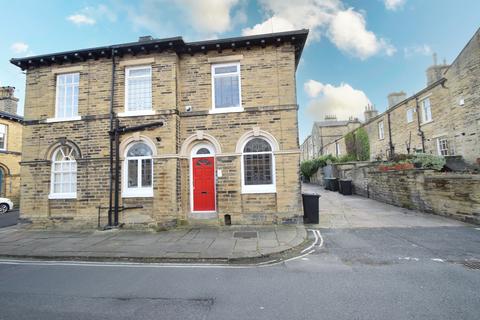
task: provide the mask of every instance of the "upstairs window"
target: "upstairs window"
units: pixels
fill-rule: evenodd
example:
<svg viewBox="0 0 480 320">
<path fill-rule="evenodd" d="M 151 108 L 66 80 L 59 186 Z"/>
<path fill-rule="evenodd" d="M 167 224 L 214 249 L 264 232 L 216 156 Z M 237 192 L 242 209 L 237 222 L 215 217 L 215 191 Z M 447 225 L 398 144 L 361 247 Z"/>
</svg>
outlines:
<svg viewBox="0 0 480 320">
<path fill-rule="evenodd" d="M 8 127 L 6 125 L 2 124 L 0 124 L 0 150 L 4 150 L 5 151 L 7 147 L 7 131 Z"/>
<path fill-rule="evenodd" d="M 242 160 L 243 174 L 243 193 L 250 193 L 275 192 L 274 166 L 274 162 L 272 148 L 269 142 L 262 138 L 253 138 L 246 143 L 243 150 Z"/>
<path fill-rule="evenodd" d="M 71 73 L 67 74 L 61 74 L 57 75 L 56 92 L 56 119 L 67 119 L 74 118 L 78 116 L 78 105 L 79 83 L 79 73 Z"/>
<path fill-rule="evenodd" d="M 125 90 L 126 94 L 125 99 L 125 109 L 126 113 L 140 113 L 152 110 L 152 85 L 151 66 L 144 66 L 140 67 L 131 67 L 125 69 Z"/>
<path fill-rule="evenodd" d="M 378 136 L 379 140 L 383 140 L 384 138 L 384 123 L 385 122 L 382 121 L 378 122 Z"/>
<path fill-rule="evenodd" d="M 414 121 L 414 112 L 413 108 L 408 108 L 406 112 L 407 123 L 410 123 Z"/>
<path fill-rule="evenodd" d="M 125 173 L 124 190 L 123 195 L 126 197 L 153 197 L 153 161 L 152 157 L 153 153 L 151 148 L 145 142 L 138 142 L 131 145 L 127 150 L 125 161 Z"/>
<path fill-rule="evenodd" d="M 431 109 L 430 100 L 428 97 L 421 102 L 422 116 L 422 123 L 427 123 L 432 121 L 432 116 Z"/>
<path fill-rule="evenodd" d="M 51 187 L 50 198 L 76 198 L 77 170 L 77 166 L 76 159 L 78 156 L 73 148 L 69 146 L 60 146 L 54 153 L 52 159 Z"/>
<path fill-rule="evenodd" d="M 212 65 L 212 100 L 213 102 L 212 111 L 222 112 L 235 111 L 241 111 L 241 91 L 240 68 L 240 63 L 234 63 L 232 64 L 220 64 Z"/>
</svg>

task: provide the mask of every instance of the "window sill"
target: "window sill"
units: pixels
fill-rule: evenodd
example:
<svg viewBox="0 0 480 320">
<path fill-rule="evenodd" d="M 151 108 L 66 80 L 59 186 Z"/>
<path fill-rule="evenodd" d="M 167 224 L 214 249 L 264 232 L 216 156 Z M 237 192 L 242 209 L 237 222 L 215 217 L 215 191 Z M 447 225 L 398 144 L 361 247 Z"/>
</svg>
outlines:
<svg viewBox="0 0 480 320">
<path fill-rule="evenodd" d="M 432 120 L 428 120 L 430 121 L 422 122 L 420 125 L 422 126 L 426 124 L 432 123 L 434 121 Z"/>
<path fill-rule="evenodd" d="M 150 190 L 129 190 L 122 192 L 122 198 L 153 198 L 153 189 L 148 189 Z"/>
<path fill-rule="evenodd" d="M 76 199 L 77 197 L 77 193 L 63 193 L 61 194 L 49 194 L 48 198 L 51 199 Z"/>
<path fill-rule="evenodd" d="M 272 193 L 276 193 L 276 189 L 275 185 L 251 185 L 247 186 L 242 186 L 242 194 L 259 194 Z"/>
<path fill-rule="evenodd" d="M 116 115 L 119 117 L 130 117 L 143 116 L 154 115 L 157 113 L 153 110 L 146 110 L 142 111 L 130 111 L 119 113 Z"/>
<path fill-rule="evenodd" d="M 241 107 L 228 107 L 226 108 L 212 108 L 209 112 L 209 114 L 217 114 L 226 113 L 243 112 L 245 108 Z"/>
<path fill-rule="evenodd" d="M 46 121 L 48 123 L 63 122 L 74 121 L 78 121 L 82 119 L 82 117 L 80 116 L 75 116 L 77 117 L 63 118 L 47 118 Z"/>
</svg>

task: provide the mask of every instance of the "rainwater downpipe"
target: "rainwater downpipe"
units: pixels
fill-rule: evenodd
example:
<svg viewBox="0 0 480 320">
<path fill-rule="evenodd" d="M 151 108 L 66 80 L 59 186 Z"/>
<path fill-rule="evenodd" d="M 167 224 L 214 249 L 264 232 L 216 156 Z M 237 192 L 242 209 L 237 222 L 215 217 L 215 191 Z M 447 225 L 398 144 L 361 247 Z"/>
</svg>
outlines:
<svg viewBox="0 0 480 320">
<path fill-rule="evenodd" d="M 420 114 L 418 99 L 418 96 L 415 96 L 415 100 L 417 117 L 418 128 L 418 132 L 421 138 L 422 149 L 422 153 L 425 153 L 425 136 L 423 130 L 421 129 Z"/>
<path fill-rule="evenodd" d="M 114 161 L 113 156 L 114 142 L 113 137 L 110 133 L 112 133 L 114 128 L 114 100 L 115 78 L 115 50 L 116 49 L 112 48 L 111 53 L 112 68 L 111 75 L 111 85 L 110 108 L 110 129 L 109 135 L 110 143 L 110 170 L 109 183 L 110 181 L 109 190 L 109 199 L 108 222 L 108 226 L 113 226 L 112 216 L 113 214 L 112 210 L 113 204 L 113 182 L 114 170 L 113 163 Z"/>
</svg>

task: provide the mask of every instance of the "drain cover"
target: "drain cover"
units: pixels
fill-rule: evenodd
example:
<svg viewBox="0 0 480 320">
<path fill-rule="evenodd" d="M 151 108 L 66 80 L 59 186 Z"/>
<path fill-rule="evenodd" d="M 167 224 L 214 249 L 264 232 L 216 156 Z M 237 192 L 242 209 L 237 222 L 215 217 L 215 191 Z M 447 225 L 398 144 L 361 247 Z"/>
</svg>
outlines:
<svg viewBox="0 0 480 320">
<path fill-rule="evenodd" d="M 480 261 L 465 261 L 461 263 L 466 267 L 470 269 L 479 270 L 480 270 Z"/>
<path fill-rule="evenodd" d="M 257 238 L 257 232 L 255 231 L 237 231 L 239 232 L 234 232 L 234 238 L 239 238 L 246 239 Z"/>
</svg>

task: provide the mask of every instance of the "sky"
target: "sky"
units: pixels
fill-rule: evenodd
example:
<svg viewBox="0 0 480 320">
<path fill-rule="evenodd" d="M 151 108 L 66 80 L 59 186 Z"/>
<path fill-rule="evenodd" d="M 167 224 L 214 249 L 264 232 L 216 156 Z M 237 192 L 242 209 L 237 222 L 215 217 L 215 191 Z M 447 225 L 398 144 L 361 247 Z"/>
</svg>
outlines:
<svg viewBox="0 0 480 320">
<path fill-rule="evenodd" d="M 336 115 L 340 121 L 356 116 L 362 120 L 365 106 L 372 103 L 380 112 L 386 110 L 388 93 L 403 90 L 410 96 L 426 86 L 425 69 L 432 64 L 432 53 L 437 53 L 439 62 L 452 62 L 480 26 L 480 0 L 233 0 L 103 0 L 99 1 L 19 0 L 15 1 L 1 0 L 2 16 L 0 23 L 0 85 L 16 86 L 16 95 L 20 100 L 20 114 L 23 110 L 25 90 L 25 74 L 8 62 L 12 58 L 136 41 L 139 36 L 151 35 L 157 38 L 183 36 L 185 41 L 191 41 L 292 30 L 306 28 L 310 30 L 309 37 L 297 70 L 297 101 L 299 105 L 299 121 L 300 143 L 310 134 L 313 121 L 323 120 L 325 115 Z"/>
</svg>

